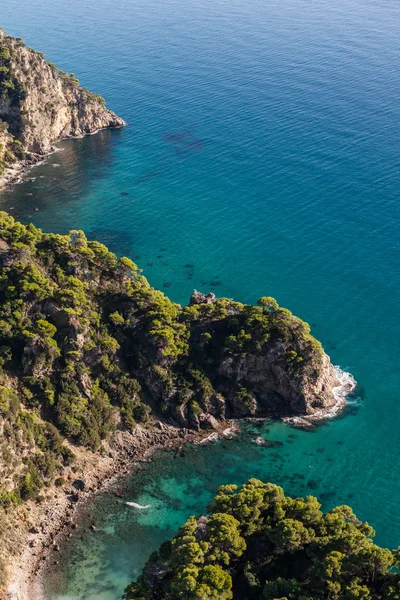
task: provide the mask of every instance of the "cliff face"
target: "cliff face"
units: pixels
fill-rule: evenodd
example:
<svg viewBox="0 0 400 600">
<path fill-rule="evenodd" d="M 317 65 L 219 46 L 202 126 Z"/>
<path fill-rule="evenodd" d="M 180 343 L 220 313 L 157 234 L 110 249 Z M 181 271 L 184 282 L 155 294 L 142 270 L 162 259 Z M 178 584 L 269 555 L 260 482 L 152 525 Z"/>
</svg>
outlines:
<svg viewBox="0 0 400 600">
<path fill-rule="evenodd" d="M 102 98 L 81 87 L 75 76 L 62 72 L 54 65 L 45 60 L 43 54 L 26 47 L 22 40 L 12 38 L 0 29 L 0 167 L 6 169 L 15 162 L 25 159 L 34 160 L 37 155 L 42 156 L 51 151 L 53 143 L 63 138 L 79 136 L 104 128 L 113 127 L 120 127 L 124 124 L 123 120 L 107 109 Z"/>
<path fill-rule="evenodd" d="M 328 356 L 324 353 L 321 359 L 318 377 L 298 377 L 295 373 L 288 371 L 284 347 L 279 345 L 260 354 L 249 354 L 245 357 L 227 358 L 220 363 L 217 368 L 217 374 L 224 381 L 236 382 L 251 390 L 251 399 L 245 404 L 233 396 L 227 411 L 234 416 L 255 416 L 262 417 L 274 415 L 278 416 L 311 415 L 324 408 L 332 407 L 337 401 L 333 393 L 333 389 L 340 385 Z"/>
<path fill-rule="evenodd" d="M 338 384 L 333 367 L 321 346 L 310 334 L 309 326 L 278 305 L 272 298 L 261 298 L 258 306 L 247 305 L 211 295 L 194 294 L 189 306 L 182 308 L 151 287 L 133 262 L 125 258 L 118 260 L 102 244 L 87 241 L 82 232 L 73 232 L 68 236 L 44 234 L 32 226 L 25 227 L 3 213 L 0 219 L 0 385 L 14 376 L 12 387 L 29 406 L 40 406 L 63 434 L 95 448 L 120 421 L 127 427 L 134 427 L 136 422 L 148 420 L 151 413 L 172 420 L 179 425 L 197 428 L 212 426 L 212 418 L 259 416 L 287 416 L 311 414 L 336 402 L 333 390 Z"/>
<path fill-rule="evenodd" d="M 312 415 L 321 410 L 334 406 L 338 402 L 334 391 L 340 384 L 332 364 L 319 343 L 311 336 L 309 325 L 295 317 L 287 310 L 279 307 L 273 298 L 261 298 L 257 307 L 215 298 L 213 294 L 205 295 L 195 291 L 187 310 L 191 315 L 191 359 L 194 365 L 206 374 L 213 386 L 214 394 L 210 394 L 201 404 L 205 414 L 187 415 L 187 405 L 179 408 L 181 421 L 190 417 L 199 427 L 207 423 L 207 414 L 232 418 L 307 415 Z"/>
</svg>

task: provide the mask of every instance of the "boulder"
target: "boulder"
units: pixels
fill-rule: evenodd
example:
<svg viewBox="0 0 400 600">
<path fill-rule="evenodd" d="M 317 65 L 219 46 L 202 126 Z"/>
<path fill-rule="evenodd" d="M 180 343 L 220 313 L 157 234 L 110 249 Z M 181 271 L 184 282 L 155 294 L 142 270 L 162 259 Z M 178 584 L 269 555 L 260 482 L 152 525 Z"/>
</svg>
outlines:
<svg viewBox="0 0 400 600">
<path fill-rule="evenodd" d="M 203 429 L 217 429 L 218 427 L 218 422 L 216 418 L 209 414 L 205 414 L 203 413 L 199 415 L 199 419 L 200 427 Z"/>
<path fill-rule="evenodd" d="M 83 480 L 79 479 L 76 479 L 72 484 L 73 487 L 79 491 L 84 491 L 85 487 L 85 484 Z"/>
<path fill-rule="evenodd" d="M 40 532 L 38 528 L 34 526 L 35 527 L 32 527 L 29 531 L 29 533 L 35 534 L 39 534 Z"/>
<path fill-rule="evenodd" d="M 214 432 L 215 433 L 212 433 L 208 436 L 199 442 L 199 445 L 204 446 L 206 446 L 218 442 L 219 438 L 218 433 Z"/>
<path fill-rule="evenodd" d="M 216 301 L 216 297 L 214 293 L 205 294 L 200 292 L 196 290 L 195 289 L 190 299 L 190 305 L 203 304 L 214 304 Z"/>
</svg>

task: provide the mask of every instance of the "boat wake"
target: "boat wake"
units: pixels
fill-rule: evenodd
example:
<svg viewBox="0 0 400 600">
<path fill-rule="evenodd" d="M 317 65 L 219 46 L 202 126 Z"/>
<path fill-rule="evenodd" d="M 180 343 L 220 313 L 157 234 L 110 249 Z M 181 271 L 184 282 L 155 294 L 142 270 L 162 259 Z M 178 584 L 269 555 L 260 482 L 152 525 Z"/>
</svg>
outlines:
<svg viewBox="0 0 400 600">
<path fill-rule="evenodd" d="M 137 503 L 133 502 L 125 502 L 125 505 L 136 509 L 143 510 L 147 509 L 151 507 L 151 505 L 141 505 Z"/>
</svg>

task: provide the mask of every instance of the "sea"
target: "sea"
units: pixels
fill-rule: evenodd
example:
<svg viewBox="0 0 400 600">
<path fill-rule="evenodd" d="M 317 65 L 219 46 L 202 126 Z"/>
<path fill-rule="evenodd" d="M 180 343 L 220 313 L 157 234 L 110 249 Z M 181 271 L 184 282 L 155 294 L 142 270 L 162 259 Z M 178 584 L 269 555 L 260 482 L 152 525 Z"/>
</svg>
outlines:
<svg viewBox="0 0 400 600">
<path fill-rule="evenodd" d="M 118 600 L 127 584 L 138 575 L 150 553 L 190 515 L 202 513 L 220 483 L 242 483 L 251 476 L 274 482 L 293 495 L 317 494 L 325 510 L 344 502 L 376 529 L 376 542 L 392 549 L 400 544 L 400 255 L 400 3 L 392 0 L 167 0 L 1 0 L 0 23 L 9 34 L 20 37 L 65 71 L 76 73 L 82 84 L 104 96 L 108 106 L 125 119 L 127 127 L 61 143 L 49 160 L 31 170 L 24 181 L 0 194 L 0 209 L 51 232 L 65 233 L 76 228 L 136 261 L 152 285 L 183 305 L 195 289 L 252 303 L 267 294 L 309 323 L 334 363 L 358 380 L 357 393 L 341 417 L 326 421 L 312 433 L 269 422 L 258 429 L 244 425 L 238 438 L 205 448 L 189 447 L 183 457 L 163 452 L 127 479 L 122 499 L 109 494 L 96 499 L 86 518 L 98 522 L 97 533 L 80 530 L 62 550 L 62 559 L 45 578 L 47 600 Z M 251 441 L 258 435 L 284 443 L 276 448 L 258 447 Z M 128 507 L 123 501 L 136 502 L 147 509 Z"/>
</svg>

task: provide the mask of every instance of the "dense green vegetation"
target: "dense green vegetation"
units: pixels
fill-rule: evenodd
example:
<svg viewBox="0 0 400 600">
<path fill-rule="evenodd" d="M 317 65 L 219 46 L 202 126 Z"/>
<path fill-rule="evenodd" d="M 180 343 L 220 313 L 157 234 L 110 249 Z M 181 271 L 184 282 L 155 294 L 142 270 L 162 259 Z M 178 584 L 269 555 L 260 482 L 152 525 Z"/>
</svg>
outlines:
<svg viewBox="0 0 400 600">
<path fill-rule="evenodd" d="M 13 72 L 12 59 L 12 50 L 9 45 L 0 40 L 0 99 L 4 102 L 9 101 L 11 105 L 16 105 L 26 97 L 26 93 Z"/>
<path fill-rule="evenodd" d="M 15 50 L 21 43 L 15 40 L 15 45 L 7 42 L 4 38 L 0 38 L 0 108 L 4 106 L 3 115 L 3 121 L 0 121 L 0 129 L 4 132 L 10 132 L 11 135 L 6 148 L 0 148 L 0 173 L 4 168 L 18 159 L 23 158 L 23 149 L 18 139 L 21 134 L 22 130 L 23 119 L 21 113 L 21 106 L 26 97 L 26 90 L 15 73 L 15 66 L 13 62 Z"/>
<path fill-rule="evenodd" d="M 246 374 L 246 361 L 249 356 L 267 360 L 271 351 L 279 372 L 279 381 L 286 377 L 289 390 L 301 397 L 303 387 L 317 380 L 323 351 L 306 324 L 268 298 L 261 299 L 258 306 L 250 306 L 224 299 L 181 307 L 150 286 L 135 264 L 127 258 L 118 258 L 99 242 L 89 241 L 80 230 L 65 236 L 43 233 L 32 225 L 24 226 L 5 213 L 0 213 L 0 418 L 4 432 L 0 449 L 0 466 L 3 470 L 0 486 L 1 504 L 17 503 L 38 493 L 42 485 L 59 477 L 58 468 L 73 458 L 64 443 L 64 437 L 97 451 L 116 428 L 134 428 L 138 422 L 147 422 L 152 415 L 172 420 L 178 424 L 197 428 L 204 425 L 203 415 L 211 414 L 218 418 L 233 415 L 243 416 L 270 411 L 269 405 L 258 405 L 259 387 Z M 283 412 L 289 410 L 283 398 L 272 389 L 272 397 Z M 19 457 L 23 464 L 15 464 L 7 458 L 9 450 Z"/>
<path fill-rule="evenodd" d="M 0 461 L 2 486 L 0 484 L 0 507 L 6 508 L 12 505 L 18 505 L 23 501 L 33 497 L 40 498 L 39 492 L 45 483 L 52 480 L 56 473 L 59 466 L 70 464 L 75 459 L 72 453 L 63 443 L 63 438 L 55 426 L 39 419 L 35 412 L 22 409 L 17 394 L 8 387 L 0 385 L 0 420 L 3 424 L 3 430 L 0 442 Z M 17 471 L 17 486 L 9 487 L 14 480 Z"/>
<path fill-rule="evenodd" d="M 373 544 L 374 531 L 368 524 L 360 522 L 348 506 L 339 506 L 324 514 L 320 510 L 321 506 L 315 497 L 293 499 L 284 495 L 283 488 L 251 478 L 240 490 L 236 485 L 222 486 L 208 509 L 208 516 L 192 517 L 182 526 L 172 542 L 166 542 L 150 558 L 137 582 L 127 588 L 125 598 L 129 600 L 270 600 L 396 600 L 400 599 L 399 551 L 390 551 Z"/>
</svg>

